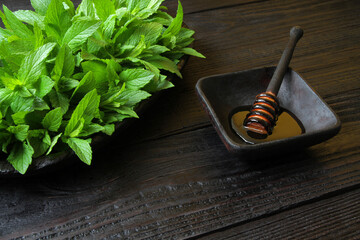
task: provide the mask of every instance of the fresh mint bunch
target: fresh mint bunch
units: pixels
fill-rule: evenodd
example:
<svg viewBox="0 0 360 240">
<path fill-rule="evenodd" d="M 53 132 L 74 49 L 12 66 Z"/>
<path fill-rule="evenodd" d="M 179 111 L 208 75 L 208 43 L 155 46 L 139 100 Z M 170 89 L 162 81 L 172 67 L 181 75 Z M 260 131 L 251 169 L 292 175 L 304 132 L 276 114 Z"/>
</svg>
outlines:
<svg viewBox="0 0 360 240">
<path fill-rule="evenodd" d="M 161 5 L 164 0 L 83 0 L 76 10 L 71 0 L 30 0 L 35 11 L 26 10 L 10 11 L 5 5 L 0 13 L 0 17 L 5 27 L 0 30 L 0 147 L 7 159 L 18 172 L 24 174 L 34 158 L 66 150 L 72 149 L 83 162 L 90 164 L 92 159 L 91 140 L 93 134 L 101 132 L 110 135 L 114 132 L 114 125 L 126 118 L 138 117 L 135 108 L 141 101 L 150 97 L 152 93 L 172 87 L 172 83 L 167 80 L 167 72 L 182 77 L 176 65 L 185 54 L 200 57 L 204 56 L 188 46 L 192 43 L 194 31 L 183 27 L 183 11 L 180 1 L 175 19 L 165 12 L 166 8 Z"/>
</svg>

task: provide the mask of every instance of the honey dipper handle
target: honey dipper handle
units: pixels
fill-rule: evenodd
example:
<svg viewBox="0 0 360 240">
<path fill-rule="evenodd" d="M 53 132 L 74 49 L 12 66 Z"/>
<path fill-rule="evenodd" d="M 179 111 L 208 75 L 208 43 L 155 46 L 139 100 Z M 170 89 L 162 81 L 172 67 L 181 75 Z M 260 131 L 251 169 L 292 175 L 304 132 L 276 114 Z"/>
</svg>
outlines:
<svg viewBox="0 0 360 240">
<path fill-rule="evenodd" d="M 296 26 L 291 28 L 290 33 L 290 38 L 286 47 L 281 57 L 274 73 L 266 91 L 271 92 L 276 96 L 278 92 L 282 82 L 284 76 L 288 68 L 288 66 L 292 57 L 295 47 L 298 41 L 302 36 L 303 34 L 303 30 L 298 26 Z"/>
</svg>

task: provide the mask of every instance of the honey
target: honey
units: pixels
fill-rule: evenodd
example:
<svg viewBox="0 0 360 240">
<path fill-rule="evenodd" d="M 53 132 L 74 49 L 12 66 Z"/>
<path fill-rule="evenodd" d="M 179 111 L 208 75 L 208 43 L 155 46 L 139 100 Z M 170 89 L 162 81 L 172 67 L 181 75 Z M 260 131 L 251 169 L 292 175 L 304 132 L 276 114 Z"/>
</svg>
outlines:
<svg viewBox="0 0 360 240">
<path fill-rule="evenodd" d="M 267 142 L 291 137 L 299 135 L 305 132 L 304 128 L 299 119 L 297 119 L 295 115 L 289 111 L 285 109 L 281 109 L 281 113 L 278 117 L 278 119 L 271 135 L 269 135 L 265 138 L 259 138 L 252 136 L 247 131 L 243 125 L 243 123 L 249 111 L 250 106 L 243 106 L 234 110 L 230 116 L 230 120 L 232 128 L 236 133 L 240 137 L 246 142 L 252 144 Z"/>
</svg>

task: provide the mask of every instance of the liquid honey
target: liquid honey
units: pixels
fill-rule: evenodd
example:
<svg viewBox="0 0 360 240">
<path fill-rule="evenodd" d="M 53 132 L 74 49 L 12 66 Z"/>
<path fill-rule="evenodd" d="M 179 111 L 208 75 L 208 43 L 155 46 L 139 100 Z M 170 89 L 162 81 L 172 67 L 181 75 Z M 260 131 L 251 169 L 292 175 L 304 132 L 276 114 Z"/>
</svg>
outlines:
<svg viewBox="0 0 360 240">
<path fill-rule="evenodd" d="M 272 134 L 263 139 L 259 139 L 249 136 L 246 130 L 243 125 L 244 119 L 245 121 L 246 116 L 249 112 L 250 106 L 245 106 L 237 108 L 230 116 L 232 118 L 230 119 L 231 125 L 234 131 L 246 142 L 252 144 L 267 142 L 275 140 L 287 138 L 299 135 L 305 132 L 304 128 L 302 124 L 289 110 L 283 109 L 281 113 L 278 117 L 278 120 L 273 130 Z"/>
</svg>

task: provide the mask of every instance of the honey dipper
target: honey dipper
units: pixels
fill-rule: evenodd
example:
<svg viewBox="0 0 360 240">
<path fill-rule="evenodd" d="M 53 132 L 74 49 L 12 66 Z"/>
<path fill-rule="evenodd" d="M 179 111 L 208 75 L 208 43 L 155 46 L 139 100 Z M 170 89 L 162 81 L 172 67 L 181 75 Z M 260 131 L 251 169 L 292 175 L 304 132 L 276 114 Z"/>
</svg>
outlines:
<svg viewBox="0 0 360 240">
<path fill-rule="evenodd" d="M 286 47 L 280 59 L 275 71 L 265 92 L 261 93 L 257 95 L 253 104 L 243 123 L 244 127 L 247 131 L 248 135 L 254 138 L 265 138 L 269 135 L 271 135 L 273 129 L 276 124 L 277 119 L 280 112 L 279 102 L 277 98 L 277 94 L 280 88 L 282 81 L 287 70 L 294 51 L 296 45 L 298 41 L 303 35 L 303 30 L 299 26 L 291 27 L 290 34 L 290 38 Z"/>
</svg>

